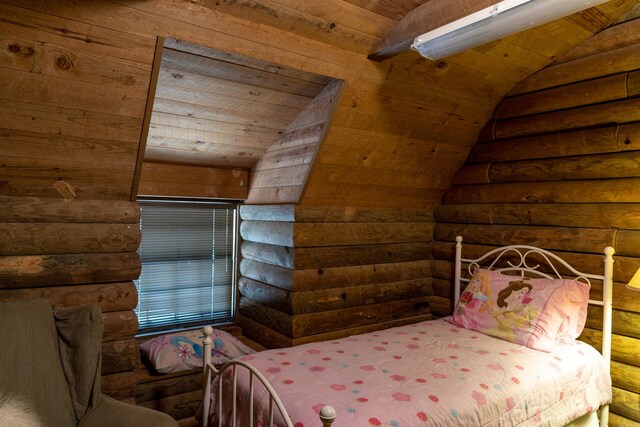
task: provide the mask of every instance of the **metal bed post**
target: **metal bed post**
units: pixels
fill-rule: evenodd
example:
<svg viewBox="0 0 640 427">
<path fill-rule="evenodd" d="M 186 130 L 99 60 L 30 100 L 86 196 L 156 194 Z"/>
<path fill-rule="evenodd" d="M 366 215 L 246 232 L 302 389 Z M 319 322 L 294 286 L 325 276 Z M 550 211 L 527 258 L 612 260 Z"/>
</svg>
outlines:
<svg viewBox="0 0 640 427">
<path fill-rule="evenodd" d="M 547 256 L 553 257 L 557 261 L 569 268 L 572 273 L 577 274 L 581 277 L 587 279 L 591 278 L 603 281 L 603 291 L 601 300 L 595 300 L 589 299 L 589 304 L 603 306 L 602 341 L 601 353 L 607 362 L 606 368 L 610 372 L 612 332 L 613 267 L 615 249 L 610 246 L 605 247 L 604 270 L 603 275 L 586 274 L 578 271 L 555 255 L 542 249 L 524 245 L 514 245 L 502 247 L 489 252 L 478 259 L 472 259 L 462 258 L 462 237 L 456 235 L 455 258 L 454 308 L 460 297 L 462 277 L 462 261 L 475 265 L 489 255 L 502 252 L 509 249 L 514 249 L 521 257 L 520 265 L 516 265 L 509 263 L 510 267 L 502 270 L 519 270 L 523 275 L 523 270 L 534 271 L 538 266 L 531 268 L 526 264 L 525 259 L 528 254 L 534 252 L 542 254 L 547 260 L 551 264 Z M 600 427 L 608 427 L 609 405 L 603 405 L 600 409 Z M 554 269 L 555 275 L 560 278 L 558 271 Z M 526 251 L 523 255 L 520 250 Z M 545 277 L 551 276 L 541 275 Z"/>
<path fill-rule="evenodd" d="M 203 341 L 203 375 L 203 391 L 204 399 L 203 397 L 202 427 L 208 427 L 209 422 L 210 402 L 211 376 L 211 371 L 209 367 L 211 364 L 211 353 L 213 328 L 210 326 L 205 326 L 204 331 L 205 337 Z"/>
<path fill-rule="evenodd" d="M 461 245 L 463 239 L 462 236 L 456 236 L 455 255 L 455 269 L 454 294 L 454 298 L 453 307 L 457 306 L 460 297 L 461 285 L 461 276 L 462 264 L 461 259 L 462 243 Z"/>
<path fill-rule="evenodd" d="M 279 411 L 286 427 L 294 427 L 283 403 L 270 383 L 256 368 L 241 360 L 233 359 L 217 370 L 211 363 L 211 353 L 213 328 L 206 325 L 203 329 L 205 336 L 203 343 L 204 378 L 203 391 L 203 414 L 202 427 L 209 427 L 210 399 L 212 376 L 217 376 L 218 380 L 217 408 L 218 414 L 222 414 L 222 376 L 228 368 L 232 370 L 232 404 L 233 408 L 232 417 L 233 426 L 236 425 L 237 368 L 242 367 L 248 371 L 250 388 L 249 404 L 250 424 L 253 424 L 253 389 L 254 378 L 260 381 L 269 395 L 269 426 L 273 427 L 274 423 L 273 416 L 274 407 Z M 336 418 L 336 411 L 332 406 L 326 405 L 320 409 L 319 418 L 323 427 L 331 427 Z M 222 419 L 219 415 L 218 420 L 221 427 Z"/>
<path fill-rule="evenodd" d="M 615 251 L 613 247 L 607 246 L 604 251 L 605 255 L 604 266 L 603 295 L 603 327 L 602 350 L 602 354 L 607 361 L 607 369 L 610 370 L 611 353 L 612 317 L 613 282 L 612 282 L 614 257 Z M 600 427 L 607 427 L 609 416 L 609 405 L 606 405 L 601 408 L 600 419 Z"/>
</svg>

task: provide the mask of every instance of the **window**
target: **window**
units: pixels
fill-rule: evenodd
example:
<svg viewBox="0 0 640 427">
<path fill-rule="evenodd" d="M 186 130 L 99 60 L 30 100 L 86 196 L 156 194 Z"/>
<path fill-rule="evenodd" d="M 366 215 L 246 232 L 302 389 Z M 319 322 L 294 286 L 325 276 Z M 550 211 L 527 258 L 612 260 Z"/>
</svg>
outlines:
<svg viewBox="0 0 640 427">
<path fill-rule="evenodd" d="M 138 291 L 138 304 L 136 311 L 141 331 L 176 329 L 206 323 L 220 323 L 232 320 L 235 300 L 236 233 L 236 217 L 237 205 L 190 202 L 160 201 L 144 201 L 139 202 L 141 207 L 140 227 L 142 236 L 139 252 L 142 263 L 141 277 L 135 282 Z"/>
</svg>

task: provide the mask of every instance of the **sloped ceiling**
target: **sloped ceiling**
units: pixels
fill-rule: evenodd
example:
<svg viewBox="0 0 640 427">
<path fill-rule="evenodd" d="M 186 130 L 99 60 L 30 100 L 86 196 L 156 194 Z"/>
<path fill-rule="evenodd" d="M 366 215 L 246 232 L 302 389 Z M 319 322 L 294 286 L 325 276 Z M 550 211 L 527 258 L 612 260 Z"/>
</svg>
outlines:
<svg viewBox="0 0 640 427">
<path fill-rule="evenodd" d="M 287 127 L 329 82 L 330 78 L 307 72 L 299 71 L 263 61 L 231 54 L 173 39 L 165 39 L 145 153 L 145 161 L 188 165 L 245 168 L 251 168 Z"/>
<path fill-rule="evenodd" d="M 213 49 L 343 80 L 345 85 L 331 125 L 306 182 L 301 204 L 332 206 L 421 207 L 437 205 L 499 101 L 521 81 L 551 63 L 556 58 L 596 34 L 638 5 L 638 0 L 613 0 L 584 12 L 435 63 L 410 51 L 380 63 L 366 59 L 372 48 L 389 33 L 406 13 L 425 2 L 421 0 L 98 0 L 88 2 L 59 0 L 9 0 L 0 2 L 4 48 L 0 53 L 2 80 L 0 126 L 2 131 L 0 191 L 5 195 L 58 197 L 59 191 L 52 183 L 64 182 L 66 193 L 85 199 L 135 199 L 140 143 L 157 36 L 182 40 Z M 457 0 L 429 0 L 455 6 Z"/>
<path fill-rule="evenodd" d="M 346 80 L 346 86 L 331 127 L 313 165 L 300 202 L 305 205 L 430 207 L 437 205 L 499 101 L 521 81 L 552 63 L 557 58 L 612 24 L 625 14 L 632 17 L 639 0 L 613 0 L 582 12 L 436 62 L 421 57 L 415 52 L 408 51 L 381 62 L 370 61 L 366 58 L 407 13 L 428 1 L 455 8 L 457 0 L 191 0 L 190 10 L 201 21 L 225 16 L 247 24 L 246 39 L 261 44 L 258 33 L 271 37 L 269 27 L 276 34 L 292 34 L 291 50 L 301 52 L 294 59 L 273 57 L 274 63 Z M 290 117 L 281 116 L 279 125 L 267 122 L 276 116 L 273 110 L 263 110 L 261 122 L 226 123 L 227 128 L 237 130 L 235 135 L 224 132 L 232 147 L 203 139 L 220 139 L 220 132 L 212 131 L 213 122 L 189 119 L 199 127 L 188 139 L 196 143 L 197 149 L 183 150 L 185 142 L 173 138 L 174 124 L 164 121 L 170 112 L 158 107 L 151 129 L 146 160 L 250 168 Z M 198 95 L 190 86 L 194 63 L 178 62 L 179 52 L 174 45 L 163 64 L 167 69 L 161 73 L 159 99 L 165 104 L 194 100 Z M 233 97 L 253 91 L 247 86 L 222 100 L 227 106 L 233 105 Z M 313 93 L 293 93 L 301 108 Z M 185 94 L 179 100 L 173 91 L 178 86 Z M 267 203 L 285 203 L 276 196 Z M 256 56 L 264 61 L 266 56 L 256 50 Z M 210 46 L 218 45 L 214 40 L 202 42 Z M 245 107 L 239 106 L 235 109 L 240 114 Z M 292 121 L 296 108 L 290 108 Z M 218 156 L 215 148 L 224 148 Z"/>
</svg>

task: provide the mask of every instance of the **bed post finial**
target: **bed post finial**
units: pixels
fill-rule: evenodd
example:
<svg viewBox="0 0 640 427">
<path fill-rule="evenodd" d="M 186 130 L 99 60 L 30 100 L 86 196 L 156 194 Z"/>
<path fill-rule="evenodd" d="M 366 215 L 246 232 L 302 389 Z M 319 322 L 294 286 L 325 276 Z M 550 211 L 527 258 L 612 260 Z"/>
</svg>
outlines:
<svg viewBox="0 0 640 427">
<path fill-rule="evenodd" d="M 211 348 L 213 341 L 211 337 L 213 333 L 213 328 L 208 325 L 203 327 L 203 332 L 205 336 L 203 340 L 203 356 L 204 368 L 209 363 L 211 363 Z"/>
<path fill-rule="evenodd" d="M 331 427 L 332 423 L 334 422 L 336 417 L 336 412 L 335 410 L 332 406 L 326 405 L 321 408 L 320 413 L 320 418 L 323 424 L 323 427 Z"/>
</svg>

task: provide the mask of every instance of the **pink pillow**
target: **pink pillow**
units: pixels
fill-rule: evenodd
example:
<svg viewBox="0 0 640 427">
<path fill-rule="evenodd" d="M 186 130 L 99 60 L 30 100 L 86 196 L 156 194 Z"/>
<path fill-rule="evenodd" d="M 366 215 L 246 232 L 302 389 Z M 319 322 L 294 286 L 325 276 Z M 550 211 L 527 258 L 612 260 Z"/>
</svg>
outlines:
<svg viewBox="0 0 640 427">
<path fill-rule="evenodd" d="M 174 373 L 203 367 L 203 350 L 202 343 L 204 336 L 202 330 L 194 330 L 177 333 L 162 335 L 146 341 L 140 345 L 141 350 L 147 357 L 157 371 L 161 373 Z M 225 331 L 214 329 L 212 336 L 213 343 L 212 348 L 212 364 L 220 365 L 236 357 L 247 355 L 256 352 L 232 335 Z"/>
<path fill-rule="evenodd" d="M 588 284 L 575 280 L 535 278 L 525 278 L 503 274 L 485 269 L 476 269 L 471 280 L 462 294 L 453 314 L 448 320 L 454 324 L 535 349 L 550 352 L 558 340 L 564 338 L 575 339 L 580 335 L 586 322 L 589 288 Z"/>
</svg>

